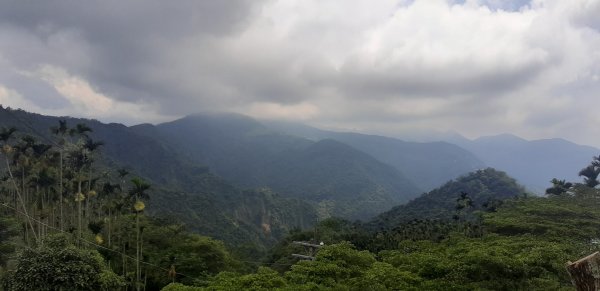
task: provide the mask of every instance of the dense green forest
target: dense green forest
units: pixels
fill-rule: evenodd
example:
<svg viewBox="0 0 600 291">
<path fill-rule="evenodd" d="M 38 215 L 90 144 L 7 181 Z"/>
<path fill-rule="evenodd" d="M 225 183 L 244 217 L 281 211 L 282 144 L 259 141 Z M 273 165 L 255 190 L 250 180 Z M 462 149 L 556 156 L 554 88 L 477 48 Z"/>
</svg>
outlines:
<svg viewBox="0 0 600 291">
<path fill-rule="evenodd" d="M 193 206 L 198 212 L 186 212 L 177 216 L 150 214 L 145 207 L 151 203 L 170 204 L 168 193 L 126 169 L 115 168 L 102 157 L 103 142 L 93 139 L 93 129 L 82 123 L 73 125 L 61 120 L 50 129 L 51 134 L 37 136 L 8 127 L 0 128 L 3 170 L 0 192 L 0 285 L 5 290 L 355 290 L 569 290 L 573 287 L 563 266 L 569 260 L 575 260 L 598 249 L 597 240 L 600 235 L 600 194 L 596 188 L 600 171 L 600 156 L 581 170 L 583 184 L 554 179 L 549 185 L 547 198 L 533 196 L 504 173 L 490 168 L 472 172 L 366 222 L 332 218 L 322 220 L 312 228 L 270 228 L 280 222 L 264 221 L 264 215 L 253 216 L 251 209 L 237 208 L 234 213 L 262 225 L 262 233 L 274 243 L 259 245 L 234 234 L 221 234 L 230 240 L 223 241 L 193 233 L 203 227 L 219 227 L 222 216 L 204 220 L 205 226 L 189 225 L 181 217 L 197 215 L 216 206 L 225 208 L 227 203 L 196 198 Z M 269 210 L 269 216 L 292 220 L 305 211 L 310 214 L 312 206 L 299 201 L 281 198 L 269 188 L 240 191 L 200 170 L 193 183 L 209 183 L 212 187 L 202 187 Z M 299 260 L 291 254 L 310 254 L 294 241 L 323 242 L 313 260 Z M 297 214 L 286 213 L 290 209 L 299 209 Z M 175 204 L 171 212 L 180 211 Z"/>
<path fill-rule="evenodd" d="M 0 107 L 0 126 L 16 126 L 21 132 L 43 139 L 46 143 L 55 137 L 47 128 L 63 119 L 71 125 L 84 123 L 94 130 L 87 135 L 96 140 L 104 141 L 97 164 L 109 169 L 125 168 L 153 185 L 153 199 L 147 204 L 147 211 L 152 214 L 169 215 L 185 222 L 190 229 L 225 241 L 244 241 L 259 247 L 265 245 L 270 246 L 292 227 L 311 227 L 318 213 L 321 219 L 330 216 L 341 216 L 348 219 L 368 219 L 397 204 L 408 201 L 422 192 L 397 169 L 343 143 L 332 141 L 317 142 L 270 130 L 250 117 L 230 114 L 205 114 L 189 116 L 172 122 L 155 125 L 145 124 L 129 127 L 115 123 L 107 124 L 87 119 L 53 117 Z M 271 235 L 265 236 L 262 230 L 262 223 L 270 224 Z"/>
<path fill-rule="evenodd" d="M 103 143 L 90 138 L 91 128 L 81 123 L 71 127 L 62 120 L 52 130 L 54 138 L 40 140 L 11 128 L 1 127 L 0 133 L 3 167 L 2 184 L 0 190 L 0 246 L 1 252 L 0 271 L 3 289 L 10 290 L 114 290 L 122 288 L 132 290 L 156 290 L 174 280 L 191 284 L 199 280 L 226 270 L 245 271 L 249 266 L 236 259 L 222 242 L 187 231 L 181 222 L 171 217 L 146 216 L 146 204 L 152 197 L 152 185 L 124 169 L 109 169 L 99 163 L 99 153 Z"/>
<path fill-rule="evenodd" d="M 195 114 L 173 121 L 154 126 L 146 125 L 131 127 L 133 131 L 158 139 L 181 152 L 186 159 L 197 164 L 208 166 L 212 172 L 242 188 L 259 188 L 267 186 L 283 196 L 308 202 L 315 206 L 323 216 L 338 216 L 350 219 L 368 219 L 388 209 L 392 205 L 405 202 L 419 194 L 421 190 L 398 169 L 376 159 L 370 155 L 344 143 L 330 139 L 315 141 L 271 130 L 259 122 L 247 116 L 236 114 Z"/>
<path fill-rule="evenodd" d="M 456 200 L 465 195 L 463 199 L 468 199 L 470 213 L 474 210 L 481 210 L 494 207 L 506 199 L 528 194 L 526 189 L 521 186 L 512 178 L 505 173 L 491 168 L 478 170 L 448 182 L 442 186 L 420 196 L 405 204 L 397 206 L 379 215 L 368 223 L 372 228 L 381 229 L 388 229 L 394 227 L 399 224 L 418 219 L 439 220 L 449 220 L 455 216 L 455 212 Z"/>
<path fill-rule="evenodd" d="M 600 234 L 600 194 L 597 190 L 577 184 L 569 193 L 547 197 L 522 196 L 506 200 L 501 206 L 476 212 L 477 220 L 466 223 L 460 219 L 442 222 L 411 221 L 387 232 L 370 232 L 359 224 L 337 219 L 330 219 L 318 224 L 318 239 L 328 243 L 316 254 L 316 260 L 295 262 L 289 258 L 289 254 L 304 251 L 290 243 L 295 240 L 312 239 L 315 235 L 314 230 L 293 233 L 275 248 L 270 259 L 271 265 L 259 268 L 257 272 L 246 274 L 223 272 L 201 285 L 194 287 L 176 283 L 167 286 L 164 290 L 411 290 L 574 290 L 565 268 L 565 264 L 598 250 L 597 239 Z"/>
<path fill-rule="evenodd" d="M 185 224 L 186 229 L 212 237 L 225 242 L 235 252 L 245 252 L 250 249 L 253 256 L 259 256 L 291 229 L 296 227 L 305 228 L 315 223 L 317 213 L 313 206 L 304 200 L 286 197 L 266 187 L 244 189 L 235 185 L 214 173 L 208 167 L 192 162 L 175 148 L 156 136 L 152 137 L 149 132 L 143 133 L 119 124 L 106 124 L 87 119 L 53 117 L 0 107 L 0 126 L 17 128 L 13 142 L 26 135 L 35 137 L 39 142 L 55 146 L 58 136 L 50 131 L 49 127 L 57 126 L 61 122 L 66 122 L 69 128 L 83 123 L 92 130 L 85 133 L 88 138 L 104 142 L 96 152 L 94 167 L 98 169 L 92 174 L 111 173 L 113 177 L 118 170 L 124 169 L 131 173 L 123 181 L 126 185 L 133 176 L 140 177 L 152 186 L 150 200 L 146 201 L 146 213 L 154 216 L 167 217 Z M 56 192 L 60 188 L 57 182 L 50 190 Z M 269 231 L 265 232 L 265 226 Z"/>
</svg>

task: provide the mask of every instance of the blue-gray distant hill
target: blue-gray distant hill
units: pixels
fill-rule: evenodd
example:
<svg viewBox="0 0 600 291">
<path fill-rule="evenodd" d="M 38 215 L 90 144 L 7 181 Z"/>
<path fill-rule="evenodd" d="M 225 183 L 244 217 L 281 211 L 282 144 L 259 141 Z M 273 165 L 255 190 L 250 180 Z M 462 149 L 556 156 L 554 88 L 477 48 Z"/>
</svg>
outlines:
<svg viewBox="0 0 600 291">
<path fill-rule="evenodd" d="M 446 142 L 409 142 L 394 138 L 382 136 L 357 133 L 328 131 L 300 124 L 280 121 L 263 121 L 267 126 L 276 130 L 303 137 L 313 140 L 332 139 L 345 143 L 372 156 L 381 162 L 391 165 L 402 173 L 420 188 L 424 190 L 430 190 L 436 188 L 444 183 L 474 170 L 484 168 L 485 164 L 470 152 L 456 145 Z"/>
<path fill-rule="evenodd" d="M 156 137 L 180 151 L 187 161 L 208 166 L 211 171 L 241 187 L 247 188 L 268 187 L 286 197 L 301 199 L 315 205 L 322 216 L 339 216 L 351 219 L 366 219 L 390 208 L 391 206 L 405 202 L 419 194 L 421 190 L 416 186 L 398 170 L 353 147 L 332 139 L 316 141 L 279 132 L 268 128 L 259 122 L 249 117 L 237 114 L 197 114 L 156 126 L 146 125 L 135 126 L 130 128 L 140 134 Z"/>
<path fill-rule="evenodd" d="M 584 167 L 589 164 L 593 156 L 600 155 L 600 149 L 588 146 L 579 145 L 560 138 L 535 140 L 529 141 L 510 134 L 503 134 L 494 136 L 481 137 L 472 141 L 462 139 L 454 141 L 460 146 L 472 152 L 487 165 L 506 172 L 530 190 L 538 194 L 543 194 L 546 188 L 550 187 L 551 178 L 565 179 L 569 181 L 581 181 L 577 174 Z"/>
</svg>

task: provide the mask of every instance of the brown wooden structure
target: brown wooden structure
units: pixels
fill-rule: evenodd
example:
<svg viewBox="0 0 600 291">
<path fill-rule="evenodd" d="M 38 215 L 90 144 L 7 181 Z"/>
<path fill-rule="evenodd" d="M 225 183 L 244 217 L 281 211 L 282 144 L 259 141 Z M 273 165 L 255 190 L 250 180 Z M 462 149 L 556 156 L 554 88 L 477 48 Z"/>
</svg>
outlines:
<svg viewBox="0 0 600 291">
<path fill-rule="evenodd" d="M 573 283 L 578 291 L 596 291 L 600 290 L 600 252 L 596 252 L 588 256 L 578 260 L 575 262 L 568 262 L 566 268 L 571 278 L 572 283 Z"/>
</svg>

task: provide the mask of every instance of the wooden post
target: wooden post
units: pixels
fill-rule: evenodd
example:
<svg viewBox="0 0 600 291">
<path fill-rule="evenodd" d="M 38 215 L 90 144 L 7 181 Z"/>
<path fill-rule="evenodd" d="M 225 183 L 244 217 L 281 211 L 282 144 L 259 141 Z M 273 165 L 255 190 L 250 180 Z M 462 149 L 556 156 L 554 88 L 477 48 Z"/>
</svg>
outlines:
<svg viewBox="0 0 600 291">
<path fill-rule="evenodd" d="M 571 278 L 572 283 L 573 283 L 578 291 L 596 291 L 600 290 L 600 252 L 596 252 L 575 262 L 568 262 L 566 268 Z"/>
</svg>

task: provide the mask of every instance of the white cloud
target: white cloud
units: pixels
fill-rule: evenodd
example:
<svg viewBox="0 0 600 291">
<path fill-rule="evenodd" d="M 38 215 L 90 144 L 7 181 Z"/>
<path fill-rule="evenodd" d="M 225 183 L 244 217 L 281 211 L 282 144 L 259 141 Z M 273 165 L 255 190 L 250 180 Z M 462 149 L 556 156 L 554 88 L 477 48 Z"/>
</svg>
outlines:
<svg viewBox="0 0 600 291">
<path fill-rule="evenodd" d="M 69 100 L 71 104 L 76 110 L 80 110 L 87 113 L 98 114 L 105 114 L 114 108 L 114 101 L 108 97 L 101 94 L 92 89 L 89 83 L 81 79 L 74 76 L 70 76 L 64 69 L 48 65 L 43 65 L 34 75 L 53 86 L 60 94 Z"/>
<path fill-rule="evenodd" d="M 110 122 L 118 120 L 122 122 L 133 123 L 139 123 L 151 120 L 155 121 L 160 120 L 165 121 L 175 117 L 169 116 L 164 116 L 157 113 L 156 104 L 124 102 L 115 100 L 99 92 L 94 88 L 85 80 L 80 77 L 69 74 L 64 68 L 44 64 L 34 71 L 21 71 L 20 74 L 32 79 L 36 79 L 45 82 L 52 87 L 63 97 L 69 102 L 69 106 L 60 110 L 55 110 L 47 111 L 39 108 L 36 111 L 49 114 L 79 116 L 98 119 Z M 36 108 L 31 102 L 25 101 L 16 91 L 5 89 L 7 101 L 14 104 L 13 106 L 21 108 Z"/>
<path fill-rule="evenodd" d="M 162 8 L 157 2 L 135 2 L 140 6 L 111 2 L 78 8 L 82 14 L 64 13 L 60 2 L 41 12 L 22 4 L 17 11 L 7 10 L 0 25 L 0 56 L 9 66 L 0 67 L 0 83 L 34 104 L 42 104 L 28 92 L 22 80 L 15 81 L 14 71 L 34 73 L 32 78 L 49 86 L 67 101 L 69 114 L 114 120 L 156 121 L 204 110 L 232 110 L 257 116 L 263 115 L 307 121 L 332 127 L 394 132 L 413 128 L 453 130 L 473 136 L 512 132 L 531 138 L 561 136 L 585 143 L 600 145 L 599 131 L 588 125 L 597 120 L 595 106 L 600 89 L 600 17 L 600 0 L 514 0 L 510 1 L 482 0 L 453 1 L 288 0 L 261 2 L 234 1 L 231 5 L 205 5 L 198 9 L 193 1 L 171 12 L 162 29 L 144 15 L 158 15 Z M 124 11 L 103 17 L 97 11 Z M 203 15 L 213 23 L 196 22 Z M 118 28 L 118 34 L 107 33 Z"/>
<path fill-rule="evenodd" d="M 252 105 L 248 108 L 244 108 L 240 110 L 251 116 L 262 119 L 280 119 L 303 120 L 305 121 L 315 117 L 319 113 L 319 109 L 315 105 L 308 103 L 303 103 L 291 105 L 283 105 L 275 103 L 265 102 L 259 102 Z"/>
<path fill-rule="evenodd" d="M 41 108 L 25 99 L 23 96 L 16 91 L 6 87 L 0 84 L 0 104 L 5 107 L 18 108 L 26 108 L 29 110 L 40 112 Z"/>
</svg>

